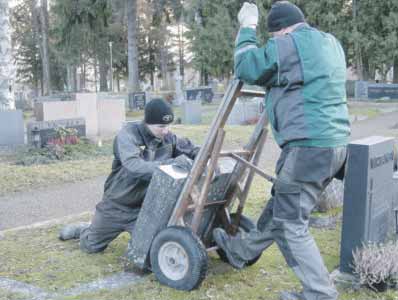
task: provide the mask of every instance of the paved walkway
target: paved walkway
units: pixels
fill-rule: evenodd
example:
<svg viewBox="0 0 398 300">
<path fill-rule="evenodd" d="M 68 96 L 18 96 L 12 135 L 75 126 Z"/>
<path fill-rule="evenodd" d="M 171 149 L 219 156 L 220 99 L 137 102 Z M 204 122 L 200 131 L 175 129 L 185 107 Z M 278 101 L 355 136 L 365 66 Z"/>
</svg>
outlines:
<svg viewBox="0 0 398 300">
<path fill-rule="evenodd" d="M 102 176 L 97 178 L 77 183 L 68 183 L 60 185 L 54 187 L 13 194 L 6 196 L 0 197 L 0 231 L 6 229 L 27 225 L 52 219 L 94 210 L 96 203 L 102 198 L 103 185 L 106 177 Z M 393 135 L 398 136 L 398 112 L 391 112 L 375 118 L 354 123 L 352 127 L 352 139 L 357 139 L 372 135 Z M 272 170 L 280 152 L 278 147 L 275 143 L 272 138 L 269 138 L 265 147 L 261 167 L 269 171 Z"/>
</svg>

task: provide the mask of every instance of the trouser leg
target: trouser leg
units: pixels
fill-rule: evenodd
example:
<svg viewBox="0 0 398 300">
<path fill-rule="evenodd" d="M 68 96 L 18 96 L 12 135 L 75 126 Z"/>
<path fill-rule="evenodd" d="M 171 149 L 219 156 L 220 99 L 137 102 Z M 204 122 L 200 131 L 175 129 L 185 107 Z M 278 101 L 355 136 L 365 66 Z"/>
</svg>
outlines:
<svg viewBox="0 0 398 300">
<path fill-rule="evenodd" d="M 109 243 L 113 241 L 119 234 L 125 231 L 131 232 L 138 215 L 138 210 L 133 210 L 129 213 L 123 212 L 114 208 L 110 208 L 104 211 L 97 208 L 91 224 L 87 229 L 83 230 L 80 236 L 80 247 L 82 251 L 89 253 L 95 253 L 104 251 L 107 247 Z"/>
<path fill-rule="evenodd" d="M 297 169 L 295 163 L 301 157 L 297 157 L 298 153 L 304 153 L 296 150 L 288 154 L 277 176 L 277 181 L 273 187 L 274 195 L 259 220 L 258 229 L 242 235 L 228 239 L 227 246 L 229 253 L 233 256 L 235 261 L 247 261 L 257 256 L 271 244 L 274 239 L 277 243 L 288 264 L 293 270 L 303 285 L 303 294 L 306 300 L 336 300 L 338 294 L 330 280 L 329 275 L 319 251 L 308 229 L 308 220 L 318 198 L 327 184 L 342 165 L 345 155 L 345 149 L 335 149 L 330 156 L 321 156 L 321 161 L 324 157 L 328 159 L 318 164 L 311 164 L 317 168 L 312 171 L 310 163 L 307 169 Z M 308 172 L 303 181 L 297 181 L 303 171 Z M 314 175 L 319 173 L 321 176 Z"/>
<path fill-rule="evenodd" d="M 104 251 L 107 247 L 109 243 L 115 239 L 124 229 L 120 223 L 114 221 L 113 219 L 107 218 L 100 212 L 96 211 L 94 216 L 92 222 L 89 227 L 82 231 L 80 237 L 80 249 L 85 252 L 90 253 L 95 253 Z"/>
<path fill-rule="evenodd" d="M 317 246 L 308 229 L 308 217 L 314 206 L 317 198 L 322 190 L 323 187 L 315 184 L 301 183 L 300 193 L 293 195 L 291 200 L 300 203 L 300 217 L 295 219 L 278 218 L 279 211 L 275 212 L 273 236 L 279 248 L 288 264 L 293 270 L 301 282 L 303 287 L 303 295 L 305 300 L 333 300 L 337 299 L 337 292 L 330 280 L 328 271 L 325 266 Z M 287 200 L 282 196 L 282 200 Z"/>
</svg>

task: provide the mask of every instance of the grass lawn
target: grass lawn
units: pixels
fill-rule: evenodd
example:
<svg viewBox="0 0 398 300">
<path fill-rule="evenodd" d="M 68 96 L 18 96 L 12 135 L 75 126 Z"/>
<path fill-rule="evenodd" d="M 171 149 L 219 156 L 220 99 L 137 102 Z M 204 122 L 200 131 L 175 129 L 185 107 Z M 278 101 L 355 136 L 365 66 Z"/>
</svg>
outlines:
<svg viewBox="0 0 398 300">
<path fill-rule="evenodd" d="M 0 278 L 8 278 L 27 283 L 38 287 L 49 293 L 57 293 L 56 297 L 50 299 L 65 300 L 91 300 L 126 299 L 137 300 L 158 299 L 189 300 L 216 299 L 251 299 L 276 300 L 281 290 L 300 289 L 300 284 L 287 266 L 278 248 L 274 245 L 264 252 L 261 258 L 255 265 L 240 271 L 234 269 L 221 261 L 215 253 L 209 253 L 209 270 L 206 278 L 199 289 L 189 292 L 178 291 L 159 284 L 153 274 L 148 274 L 144 280 L 113 290 L 103 290 L 71 296 L 64 296 L 68 290 L 75 288 L 82 284 L 103 278 L 123 271 L 125 264 L 123 257 L 129 237 L 125 234 L 121 235 L 106 249 L 104 253 L 91 255 L 81 252 L 76 241 L 61 242 L 56 237 L 61 224 L 52 227 L 29 229 L 15 232 L 11 231 L 4 233 L 0 236 Z M 341 223 L 334 230 L 310 229 L 316 240 L 329 271 L 335 270 L 339 263 L 339 251 Z M 265 204 L 265 199 L 269 192 L 269 185 L 264 183 L 260 178 L 256 177 L 253 188 L 250 192 L 247 206 L 245 210 L 246 214 L 254 218 Z M 377 294 L 365 288 L 357 292 L 346 288 L 340 290 L 342 300 L 355 299 L 360 300 L 373 299 L 396 300 L 398 296 L 398 292 L 390 290 L 381 294 Z M 24 295 L 12 294 L 0 287 L 0 299 L 27 299 Z M 79 220 L 88 220 L 90 216 L 82 216 Z"/>
</svg>

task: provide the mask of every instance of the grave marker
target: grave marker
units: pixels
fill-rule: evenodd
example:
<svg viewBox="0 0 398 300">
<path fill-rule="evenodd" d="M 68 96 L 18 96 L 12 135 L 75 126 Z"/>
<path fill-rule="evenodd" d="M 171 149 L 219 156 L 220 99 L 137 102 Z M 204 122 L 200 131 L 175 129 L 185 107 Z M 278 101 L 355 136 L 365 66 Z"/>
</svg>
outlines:
<svg viewBox="0 0 398 300">
<path fill-rule="evenodd" d="M 11 146 L 24 144 L 24 127 L 23 114 L 21 110 L 11 110 L 7 111 L 0 111 L 0 146 Z"/>
<path fill-rule="evenodd" d="M 27 126 L 28 142 L 30 144 L 40 147 L 52 142 L 58 138 L 57 129 L 61 127 L 68 129 L 76 129 L 77 133 L 77 136 L 82 137 L 86 135 L 86 131 L 85 120 L 82 118 L 77 118 L 73 119 L 68 119 L 52 121 L 45 121 L 29 122 Z"/>
<path fill-rule="evenodd" d="M 349 144 L 348 149 L 348 154 L 347 169 L 345 177 L 343 219 L 340 260 L 340 271 L 348 273 L 352 272 L 351 266 L 352 262 L 352 251 L 368 242 L 384 242 L 389 232 L 389 220 L 391 213 L 392 192 L 393 154 L 393 139 L 384 137 L 371 137 L 356 141 Z"/>
<path fill-rule="evenodd" d="M 200 101 L 210 103 L 213 101 L 214 94 L 211 87 L 201 87 L 199 88 L 186 89 L 185 91 L 186 95 L 186 100 L 189 101 Z"/>
<path fill-rule="evenodd" d="M 138 92 L 136 93 L 129 93 L 129 107 L 130 111 L 137 110 L 143 110 L 145 107 L 147 101 L 146 100 L 146 93 L 144 92 Z"/>
</svg>

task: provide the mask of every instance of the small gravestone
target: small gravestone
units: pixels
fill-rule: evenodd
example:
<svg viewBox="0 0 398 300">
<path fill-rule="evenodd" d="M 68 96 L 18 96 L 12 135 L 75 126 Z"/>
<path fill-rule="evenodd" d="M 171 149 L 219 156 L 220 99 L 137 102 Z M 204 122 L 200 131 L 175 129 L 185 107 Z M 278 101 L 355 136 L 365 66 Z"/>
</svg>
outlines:
<svg viewBox="0 0 398 300">
<path fill-rule="evenodd" d="M 355 81 L 351 80 L 347 80 L 346 83 L 346 92 L 347 98 L 354 98 L 355 96 Z"/>
<path fill-rule="evenodd" d="M 186 96 L 186 100 L 189 101 L 200 101 L 208 103 L 212 103 L 214 95 L 213 91 L 211 87 L 200 87 L 198 88 L 187 89 L 185 90 Z"/>
<path fill-rule="evenodd" d="M 392 174 L 393 170 L 393 145 L 394 141 L 392 138 L 378 137 L 370 137 L 365 139 L 360 140 L 350 143 L 348 147 L 348 154 L 347 169 L 345 177 L 344 195 L 343 218 L 340 258 L 340 271 L 348 273 L 352 273 L 352 252 L 357 248 L 361 247 L 363 243 L 372 242 L 384 242 L 388 234 L 389 228 L 389 220 L 391 213 L 392 190 L 393 178 Z"/>
<path fill-rule="evenodd" d="M 143 110 L 145 107 L 147 101 L 146 100 L 146 93 L 144 92 L 138 92 L 136 93 L 129 93 L 129 107 L 130 111 L 137 110 Z"/>
<path fill-rule="evenodd" d="M 202 102 L 200 101 L 185 101 L 181 104 L 182 116 L 182 123 L 185 124 L 190 124 L 194 125 L 197 124 L 201 124 L 202 120 Z"/>
<path fill-rule="evenodd" d="M 368 87 L 368 99 L 398 99 L 398 84 L 369 84 Z"/>
<path fill-rule="evenodd" d="M 27 126 L 28 142 L 30 144 L 39 147 L 45 146 L 45 145 L 54 141 L 58 138 L 57 129 L 61 127 L 67 129 L 76 129 L 77 135 L 79 137 L 86 136 L 86 129 L 85 120 L 82 118 L 77 118 L 75 119 L 65 119 L 63 120 L 49 121 L 29 122 Z"/>
<path fill-rule="evenodd" d="M 356 81 L 354 91 L 355 89 L 355 98 L 358 100 L 364 100 L 368 99 L 368 82 L 364 81 Z"/>
<path fill-rule="evenodd" d="M 247 98 L 239 99 L 233 108 L 231 112 L 227 121 L 227 125 L 242 125 L 255 124 L 258 120 L 260 116 L 264 109 L 263 104 L 263 98 L 256 97 L 254 98 Z"/>
<path fill-rule="evenodd" d="M 12 146 L 24 144 L 24 125 L 23 114 L 21 110 L 11 110 L 7 111 L 0 111 L 0 146 Z"/>
</svg>

